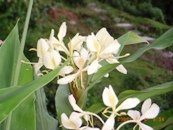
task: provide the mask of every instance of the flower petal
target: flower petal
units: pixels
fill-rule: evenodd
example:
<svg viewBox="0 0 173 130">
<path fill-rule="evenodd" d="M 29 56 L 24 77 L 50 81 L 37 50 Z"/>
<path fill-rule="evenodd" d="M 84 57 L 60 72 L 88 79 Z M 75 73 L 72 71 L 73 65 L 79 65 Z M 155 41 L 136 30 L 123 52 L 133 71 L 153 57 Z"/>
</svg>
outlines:
<svg viewBox="0 0 173 130">
<path fill-rule="evenodd" d="M 70 120 L 64 112 L 61 116 L 61 121 L 63 126 L 68 129 L 76 129 L 76 125 L 72 122 Z"/>
<path fill-rule="evenodd" d="M 108 54 L 112 53 L 117 54 L 119 50 L 120 46 L 120 45 L 117 40 L 114 40 L 114 42 L 109 44 L 109 45 L 106 46 L 104 50 L 103 50 L 101 54 L 103 55 L 104 54 Z"/>
<path fill-rule="evenodd" d="M 136 110 L 129 110 L 127 114 L 129 115 L 127 116 L 129 116 L 134 120 L 136 121 L 140 119 L 140 112 Z"/>
<path fill-rule="evenodd" d="M 50 69 L 54 69 L 59 66 L 59 65 L 61 62 L 61 57 L 59 53 L 59 52 L 52 50 L 54 51 L 48 52 L 47 52 L 43 58 L 43 64 L 44 64 L 46 68 Z"/>
<path fill-rule="evenodd" d="M 104 104 L 109 107 L 116 107 L 117 103 L 118 103 L 118 99 L 116 95 L 113 90 L 112 86 L 110 84 L 108 89 L 106 86 L 102 94 L 102 99 Z"/>
<path fill-rule="evenodd" d="M 106 61 L 110 64 L 119 63 L 119 62 L 116 57 L 115 58 L 112 54 L 111 57 L 106 58 Z"/>
<path fill-rule="evenodd" d="M 153 130 L 153 128 L 149 126 L 144 124 L 144 123 L 138 122 L 140 123 L 138 123 L 140 128 L 142 129 L 140 130 Z"/>
<path fill-rule="evenodd" d="M 113 130 L 114 128 L 115 120 L 114 119 L 114 115 L 112 114 L 108 119 L 103 126 L 102 130 Z"/>
<path fill-rule="evenodd" d="M 75 50 L 80 51 L 81 48 L 83 43 L 84 42 L 86 38 L 84 36 L 80 36 L 78 32 L 71 40 L 68 44 L 69 49 L 71 49 L 71 51 Z"/>
<path fill-rule="evenodd" d="M 43 57 L 48 50 L 49 48 L 49 46 L 46 40 L 46 39 L 41 38 L 41 39 L 38 40 L 37 45 L 37 56 L 41 58 Z"/>
<path fill-rule="evenodd" d="M 76 73 L 74 74 L 72 74 L 59 79 L 58 79 L 57 83 L 60 84 L 67 84 L 71 82 L 76 78 L 78 74 Z"/>
<path fill-rule="evenodd" d="M 65 22 L 63 22 L 59 29 L 58 38 L 61 42 L 62 41 L 66 34 L 67 27 Z"/>
<path fill-rule="evenodd" d="M 80 128 L 82 124 L 82 121 L 80 117 L 82 116 L 80 113 L 72 112 L 70 116 L 70 120 L 75 124 L 76 128 Z"/>
<path fill-rule="evenodd" d="M 102 28 L 97 32 L 96 36 L 103 49 L 107 47 L 108 46 L 110 46 L 108 45 L 114 41 L 114 39 L 108 32 L 106 28 Z"/>
<path fill-rule="evenodd" d="M 94 60 L 88 67 L 87 71 L 88 75 L 89 75 L 93 74 L 97 72 L 100 67 L 101 69 L 101 66 L 98 62 L 98 60 Z"/>
<path fill-rule="evenodd" d="M 54 37 L 54 28 L 53 30 L 52 28 L 51 33 L 49 37 L 48 43 L 49 43 L 51 49 L 54 49 L 56 43 L 57 44 L 60 42 L 57 40 L 58 39 Z"/>
<path fill-rule="evenodd" d="M 119 65 L 115 68 L 120 72 L 124 74 L 127 74 L 127 70 L 125 68 L 122 64 Z"/>
<path fill-rule="evenodd" d="M 145 100 L 142 106 L 142 107 L 141 111 L 143 115 L 151 106 L 152 102 L 150 98 L 146 100 Z"/>
<path fill-rule="evenodd" d="M 83 113 L 83 111 L 77 104 L 75 99 L 73 95 L 70 95 L 68 98 L 69 101 L 73 109 L 73 110 Z"/>
<path fill-rule="evenodd" d="M 136 107 L 140 102 L 141 101 L 137 98 L 129 98 L 127 99 L 120 104 L 117 109 L 117 111 L 121 110 L 130 109 Z"/>
<path fill-rule="evenodd" d="M 69 74 L 74 70 L 72 66 L 66 66 L 64 67 L 60 70 L 59 75 L 64 76 L 65 74 Z"/>
<path fill-rule="evenodd" d="M 100 45 L 97 40 L 94 34 L 88 36 L 86 41 L 87 47 L 91 52 L 97 52 L 98 49 L 100 49 Z"/>
<path fill-rule="evenodd" d="M 149 109 L 142 115 L 140 120 L 148 119 L 152 119 L 156 117 L 159 113 L 160 109 L 158 105 L 154 103 L 153 103 Z"/>
</svg>

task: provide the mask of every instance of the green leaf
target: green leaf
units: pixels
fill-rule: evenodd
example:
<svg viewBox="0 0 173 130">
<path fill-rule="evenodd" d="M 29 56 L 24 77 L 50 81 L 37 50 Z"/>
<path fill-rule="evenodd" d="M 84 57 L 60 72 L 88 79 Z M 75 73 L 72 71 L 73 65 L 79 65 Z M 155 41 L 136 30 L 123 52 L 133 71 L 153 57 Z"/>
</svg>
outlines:
<svg viewBox="0 0 173 130">
<path fill-rule="evenodd" d="M 0 49 L 0 58 L 2 62 L 0 62 L 0 76 L 2 77 L 0 80 L 0 84 L 1 84 L 0 88 L 6 87 L 13 86 L 15 78 L 15 70 L 18 64 L 17 65 L 17 61 L 19 54 L 20 45 L 18 31 L 18 26 L 16 23 L 16 25 L 9 35 L 5 41 L 3 45 Z M 15 130 L 24 130 L 22 129 L 29 130 L 35 130 L 36 126 L 35 103 L 34 104 L 35 96 L 31 94 L 30 98 L 29 98 L 18 107 L 12 114 L 10 122 L 10 129 Z M 19 83 L 21 85 L 33 80 L 33 71 L 31 65 L 26 64 L 22 64 L 20 72 Z M 6 129 L 6 125 L 5 121 L 2 125 L 1 123 L 1 129 Z M 27 60 L 24 56 L 23 59 Z"/>
<path fill-rule="evenodd" d="M 99 69 L 97 73 L 95 73 L 91 79 L 91 80 L 86 90 L 87 90 L 87 91 L 93 87 L 94 87 L 94 85 L 98 83 L 104 76 L 105 75 L 110 72 L 113 71 L 118 64 L 108 64 L 104 66 Z"/>
<path fill-rule="evenodd" d="M 51 116 L 49 114 L 47 110 L 46 103 L 46 96 L 43 88 L 42 88 L 38 90 L 37 89 L 36 96 L 36 106 L 37 122 L 37 130 L 56 130 L 58 125 L 58 121 Z"/>
<path fill-rule="evenodd" d="M 20 47 L 19 44 L 20 44 L 18 32 L 18 26 L 16 23 L 16 25 L 13 29 L 9 35 L 6 39 L 4 43 L 0 48 L 0 60 L 1 58 L 0 67 L 0 88 L 12 86 L 14 78 L 15 73 L 15 69 L 17 65 L 17 61 L 18 53 Z"/>
<path fill-rule="evenodd" d="M 117 39 L 118 41 L 121 45 L 120 49 L 118 53 L 119 55 L 123 49 L 125 45 L 135 44 L 140 43 L 147 43 L 149 42 L 135 33 L 131 31 L 129 31 L 129 32 L 123 35 Z"/>
<path fill-rule="evenodd" d="M 172 45 L 173 43 L 173 28 L 170 29 L 157 39 L 151 44 L 150 44 L 138 49 L 135 53 L 128 57 L 121 61 L 124 62 L 131 62 L 135 60 L 141 56 L 142 54 L 151 49 L 163 49 Z"/>
<path fill-rule="evenodd" d="M 130 31 L 125 34 L 119 37 L 118 40 L 121 45 L 128 45 L 132 44 L 141 43 L 143 42 L 148 43 L 147 39 L 146 41 L 143 37 L 141 37 L 135 33 L 131 31 Z"/>
<path fill-rule="evenodd" d="M 12 114 L 11 125 L 11 129 L 14 130 L 23 130 L 25 127 L 25 130 L 35 130 L 36 128 L 36 119 L 35 102 L 35 95 L 33 94 L 28 98 L 21 104 L 20 105 L 15 111 L 14 110 Z M 31 65 L 27 64 L 22 64 L 20 74 L 19 81 L 19 85 L 23 85 L 33 80 L 33 71 Z M 27 60 L 25 57 L 25 61 Z M 27 113 L 29 114 L 26 114 Z"/>
<path fill-rule="evenodd" d="M 139 91 L 135 90 L 128 90 L 124 91 L 121 93 L 120 93 L 118 97 L 119 97 L 120 101 L 120 102 L 126 99 L 127 98 L 132 97 L 136 97 L 140 99 L 142 101 L 148 98 L 159 95 L 167 93 L 173 91 L 173 81 L 171 82 L 169 82 L 162 84 L 152 87 L 149 88 L 144 90 Z"/>
<path fill-rule="evenodd" d="M 30 96 L 37 90 L 41 88 L 51 81 L 57 76 L 59 72 L 62 67 L 60 67 L 55 70 L 39 78 L 24 85 L 20 86 L 11 87 L 3 89 L 0 89 L 0 112 L 1 110 L 0 117 L 0 123 L 7 117 L 9 113 L 13 111 L 24 101 Z"/>
<path fill-rule="evenodd" d="M 61 114 L 64 113 L 68 115 L 70 115 L 72 111 L 73 111 L 71 106 L 68 100 L 69 95 L 71 94 L 69 88 L 69 86 L 67 85 L 59 85 L 59 86 L 56 93 L 55 100 L 56 110 L 59 122 L 60 120 L 61 122 Z"/>
<path fill-rule="evenodd" d="M 98 104 L 93 104 L 93 105 L 86 109 L 86 111 L 89 111 L 97 114 L 98 113 L 102 111 L 106 108 L 104 104 L 102 103 L 96 103 Z"/>
</svg>

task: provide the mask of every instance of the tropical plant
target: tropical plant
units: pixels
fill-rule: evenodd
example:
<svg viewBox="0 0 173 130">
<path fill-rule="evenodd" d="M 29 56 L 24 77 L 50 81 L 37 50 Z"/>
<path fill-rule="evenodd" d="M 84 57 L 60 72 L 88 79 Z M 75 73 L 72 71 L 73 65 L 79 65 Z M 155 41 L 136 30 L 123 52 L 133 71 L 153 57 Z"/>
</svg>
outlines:
<svg viewBox="0 0 173 130">
<path fill-rule="evenodd" d="M 63 39 L 66 35 L 67 27 L 65 21 L 60 27 L 57 37 L 54 36 L 54 30 L 52 30 L 49 38 L 42 38 L 38 39 L 37 48 L 30 49 L 37 51 L 37 55 L 39 59 L 37 63 L 30 63 L 26 58 L 23 53 L 32 6 L 34 0 L 30 0 L 25 24 L 21 42 L 19 41 L 18 26 L 18 22 L 15 26 L 0 48 L 0 101 L 0 128 L 3 130 L 54 130 L 61 129 L 58 125 L 58 121 L 65 129 L 86 130 L 110 130 L 114 129 L 115 118 L 127 116 L 128 120 L 120 124 L 115 129 L 119 130 L 125 125 L 131 123 L 136 123 L 134 129 L 138 128 L 144 130 L 152 130 L 151 126 L 143 123 L 142 121 L 146 119 L 153 119 L 159 114 L 159 106 L 151 102 L 151 97 L 167 93 L 173 91 L 173 81 L 162 84 L 143 90 L 128 90 L 124 91 L 117 97 L 111 85 L 103 90 L 102 97 L 103 103 L 99 102 L 86 109 L 87 96 L 90 89 L 95 87 L 100 88 L 96 84 L 104 77 L 109 78 L 109 72 L 115 69 L 124 74 L 128 72 L 122 64 L 132 62 L 136 60 L 145 52 L 151 49 L 163 49 L 172 45 L 173 43 L 173 29 L 169 30 L 151 44 L 147 44 L 143 47 L 138 49 L 134 54 L 128 55 L 130 54 L 120 55 L 126 45 L 148 42 L 133 32 L 129 32 L 116 39 L 115 39 L 107 32 L 106 28 L 100 29 L 96 34 L 92 33 L 87 36 L 82 36 L 77 34 L 66 43 Z M 57 83 L 59 86 L 56 93 L 55 100 L 57 115 L 57 120 L 47 112 L 45 94 L 43 87 L 57 77 Z M 151 124 L 153 128 L 158 130 L 166 127 L 172 123 L 172 117 L 168 116 L 166 121 L 158 126 Z M 141 101 L 144 101 L 140 112 L 136 110 L 128 110 L 136 107 Z M 103 123 L 101 125 L 97 124 L 97 122 Z"/>
</svg>

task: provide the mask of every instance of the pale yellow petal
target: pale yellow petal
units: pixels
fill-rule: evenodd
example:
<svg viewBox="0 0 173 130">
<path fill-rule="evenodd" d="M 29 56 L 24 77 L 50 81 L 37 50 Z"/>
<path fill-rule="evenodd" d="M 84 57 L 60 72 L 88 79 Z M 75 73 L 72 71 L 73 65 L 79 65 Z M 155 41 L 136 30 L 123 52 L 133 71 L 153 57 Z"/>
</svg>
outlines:
<svg viewBox="0 0 173 130">
<path fill-rule="evenodd" d="M 73 110 L 83 113 L 83 111 L 77 104 L 75 99 L 73 95 L 70 95 L 68 98 L 69 101 L 73 109 Z"/>
<path fill-rule="evenodd" d="M 59 79 L 58 79 L 57 83 L 60 84 L 67 84 L 71 82 L 76 78 L 78 74 L 74 73 L 76 74 L 72 74 Z"/>
<path fill-rule="evenodd" d="M 141 111 L 143 115 L 146 111 L 148 111 L 151 106 L 152 102 L 150 98 L 146 100 L 145 100 L 143 104 L 142 103 L 142 108 Z"/>
<path fill-rule="evenodd" d="M 159 113 L 160 109 L 158 105 L 154 103 L 153 103 L 149 109 L 141 116 L 141 120 L 148 119 L 152 119 L 156 117 Z"/>
<path fill-rule="evenodd" d="M 137 98 L 129 98 L 127 99 L 120 104 L 117 109 L 119 111 L 120 110 L 124 110 L 133 108 L 137 106 L 140 102 L 141 101 Z"/>
<path fill-rule="evenodd" d="M 129 110 L 127 114 L 129 115 L 127 116 L 130 116 L 133 120 L 138 121 L 139 121 L 140 117 L 140 112 L 136 110 Z"/>
<path fill-rule="evenodd" d="M 120 72 L 124 74 L 127 74 L 127 71 L 125 67 L 121 64 L 117 66 L 116 69 Z"/>
<path fill-rule="evenodd" d="M 49 46 L 46 40 L 46 39 L 45 39 L 42 38 L 38 40 L 37 45 L 37 56 L 41 58 L 43 58 L 43 57 L 48 50 L 49 48 Z"/>
<path fill-rule="evenodd" d="M 100 67 L 101 69 L 101 66 L 98 62 L 98 60 L 96 60 L 92 62 L 88 67 L 87 71 L 88 75 L 89 75 L 93 74 L 97 72 Z"/>
<path fill-rule="evenodd" d="M 103 126 L 102 130 L 113 130 L 114 128 L 115 120 L 114 119 L 114 115 L 112 114 L 108 119 Z"/>
<path fill-rule="evenodd" d="M 66 24 L 67 23 L 63 22 L 59 29 L 58 38 L 61 42 L 62 41 L 66 34 L 67 28 Z"/>
<path fill-rule="evenodd" d="M 106 86 L 102 94 L 102 99 L 104 104 L 109 107 L 116 107 L 116 106 L 118 103 L 118 99 L 115 93 L 114 92 L 114 91 L 111 85 L 110 84 L 108 89 Z"/>
</svg>

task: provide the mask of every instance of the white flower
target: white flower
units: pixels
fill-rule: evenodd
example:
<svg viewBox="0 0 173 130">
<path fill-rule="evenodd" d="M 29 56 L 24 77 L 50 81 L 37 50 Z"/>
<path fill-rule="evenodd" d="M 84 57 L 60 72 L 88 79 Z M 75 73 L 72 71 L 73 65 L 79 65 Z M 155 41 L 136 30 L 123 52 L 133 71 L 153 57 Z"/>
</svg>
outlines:
<svg viewBox="0 0 173 130">
<path fill-rule="evenodd" d="M 58 84 L 66 84 L 71 82 L 75 79 L 80 75 L 81 79 L 81 83 L 83 81 L 82 77 L 83 79 L 82 73 L 87 70 L 87 67 L 85 67 L 86 63 L 88 59 L 88 51 L 84 48 L 82 48 L 80 52 L 80 53 L 76 51 L 74 52 L 73 56 L 73 60 L 77 68 L 76 73 L 74 73 L 70 75 L 64 76 L 66 77 L 61 78 L 58 80 Z"/>
<path fill-rule="evenodd" d="M 59 29 L 58 36 L 57 34 L 58 40 L 54 35 L 54 29 L 51 30 L 51 33 L 48 41 L 47 41 L 49 44 L 51 49 L 53 49 L 59 52 L 60 51 L 61 51 L 65 52 L 68 56 L 69 52 L 64 43 L 63 40 L 66 34 L 67 27 L 65 22 L 63 22 L 60 27 Z"/>
<path fill-rule="evenodd" d="M 118 106 L 117 107 L 118 102 L 119 102 L 117 97 L 113 90 L 112 86 L 110 85 L 109 84 L 109 88 L 106 87 L 103 92 L 102 95 L 103 102 L 107 107 L 112 108 L 114 114 L 118 114 L 118 111 L 123 110 L 124 110 L 136 107 L 139 103 L 140 102 L 138 98 L 129 98 L 124 101 Z"/>
<path fill-rule="evenodd" d="M 137 123 L 141 129 L 142 130 L 153 130 L 153 128 L 149 127 L 151 126 L 146 125 L 143 123 L 141 122 L 145 119 L 151 119 L 155 118 L 158 114 L 160 110 L 159 106 L 158 105 L 154 103 L 152 105 L 151 99 L 147 99 L 147 101 L 146 99 L 142 106 L 141 113 L 141 115 L 139 111 L 133 110 L 129 110 L 127 114 L 133 119 L 133 121 Z"/>
<path fill-rule="evenodd" d="M 86 44 L 87 42 L 87 48 L 91 51 L 89 52 L 93 53 L 91 54 L 96 56 L 96 59 L 92 62 L 95 62 L 90 64 L 88 73 L 89 75 L 97 72 L 101 65 L 98 63 L 102 60 L 106 60 L 106 61 L 111 64 L 115 63 L 119 63 L 117 59 L 120 58 L 117 55 L 117 54 L 119 50 L 120 46 L 119 42 L 115 39 L 107 32 L 106 28 L 103 28 L 99 30 L 95 36 L 93 33 L 87 37 Z M 116 67 L 117 70 L 122 73 L 126 74 L 127 72 L 123 65 L 119 65 L 121 66 Z M 94 71 L 91 71 L 92 70 Z"/>
<path fill-rule="evenodd" d="M 39 57 L 38 64 L 37 62 L 34 66 L 35 68 L 35 72 L 38 76 L 40 73 L 40 69 L 43 65 L 47 68 L 50 69 L 54 69 L 59 66 L 59 65 L 61 62 L 61 57 L 59 53 L 60 52 L 55 51 L 52 47 L 51 49 L 51 44 L 48 39 L 44 39 L 42 38 L 38 40 L 37 45 L 37 56 Z"/>
<path fill-rule="evenodd" d="M 43 63 L 46 68 L 51 69 L 52 69 L 52 70 L 56 68 L 60 65 L 61 61 L 61 57 L 59 53 L 60 52 L 58 52 L 54 50 L 46 52 L 43 58 Z"/>
<path fill-rule="evenodd" d="M 49 48 L 49 44 L 47 43 L 46 39 L 41 38 L 41 39 L 38 40 L 37 45 L 37 55 L 39 58 L 43 58 L 44 56 L 47 52 Z"/>
<path fill-rule="evenodd" d="M 114 118 L 114 114 L 111 114 L 110 116 L 104 124 L 102 130 L 113 130 L 114 128 L 115 121 Z"/>
<path fill-rule="evenodd" d="M 86 37 L 79 35 L 79 33 L 77 33 L 70 41 L 68 44 L 69 51 L 70 49 L 71 51 L 71 52 L 75 50 L 79 52 L 82 48 L 82 45 L 86 38 Z"/>
<path fill-rule="evenodd" d="M 102 67 L 99 63 L 98 60 L 94 60 L 88 67 L 87 71 L 88 75 L 90 75 L 95 73 L 99 70 L 98 69 Z"/>
<path fill-rule="evenodd" d="M 74 112 L 70 115 L 69 119 L 65 113 L 64 112 L 61 116 L 61 120 L 62 124 L 65 128 L 70 129 L 79 130 L 82 124 L 82 120 L 79 115 Z"/>
<path fill-rule="evenodd" d="M 87 126 L 80 127 L 82 126 L 82 122 L 81 115 L 80 113 L 72 112 L 69 118 L 68 118 L 66 114 L 64 112 L 61 116 L 61 121 L 63 126 L 68 129 L 77 130 L 99 130 L 99 128 L 94 128 Z"/>
<path fill-rule="evenodd" d="M 103 28 L 99 30 L 95 36 L 93 33 L 87 37 L 87 45 L 88 49 L 92 52 L 96 52 L 97 53 L 97 57 L 101 58 L 105 58 L 107 56 L 109 57 L 110 54 L 117 54 L 118 51 L 120 47 L 120 45 L 117 40 L 113 40 L 115 39 L 107 32 L 106 28 Z"/>
<path fill-rule="evenodd" d="M 60 27 L 59 30 L 58 36 L 57 34 L 59 40 L 62 41 L 63 41 L 64 36 L 65 37 L 67 29 L 66 22 L 63 22 Z"/>
</svg>

